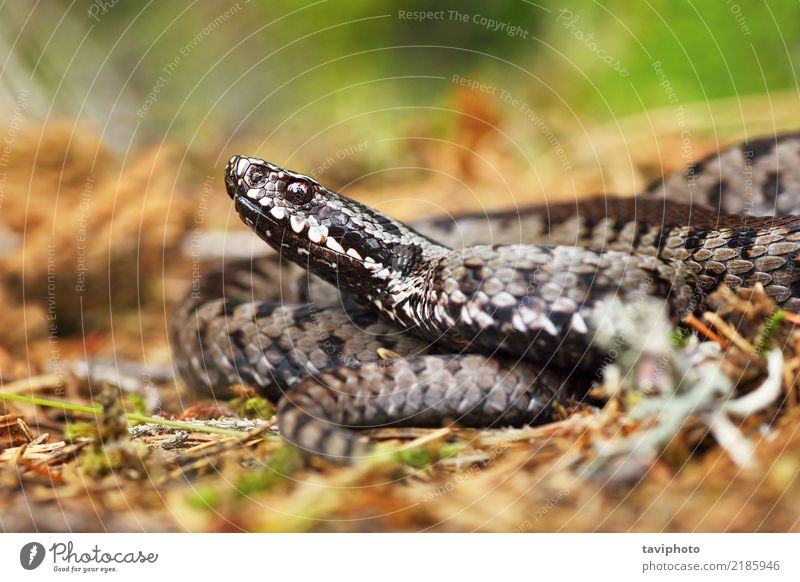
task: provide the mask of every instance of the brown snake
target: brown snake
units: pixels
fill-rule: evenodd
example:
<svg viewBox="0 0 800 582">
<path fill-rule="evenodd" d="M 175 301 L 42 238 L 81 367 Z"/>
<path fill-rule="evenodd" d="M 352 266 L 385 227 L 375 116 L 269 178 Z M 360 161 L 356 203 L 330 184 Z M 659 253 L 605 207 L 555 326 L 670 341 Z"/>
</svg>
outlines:
<svg viewBox="0 0 800 582">
<path fill-rule="evenodd" d="M 418 222 L 413 229 L 330 190 L 310 178 L 254 158 L 235 156 L 226 167 L 226 187 L 242 220 L 279 253 L 267 258 L 230 264 L 208 277 L 178 307 L 173 324 L 173 348 L 178 370 L 191 387 L 205 394 L 223 395 L 232 384 L 252 385 L 277 404 L 281 435 L 304 450 L 339 462 L 364 452 L 364 443 L 353 429 L 393 425 L 490 427 L 548 422 L 555 417 L 555 404 L 583 391 L 604 355 L 593 340 L 598 320 L 614 298 L 625 302 L 636 292 L 663 299 L 674 320 L 703 307 L 706 294 L 723 283 L 733 287 L 763 284 L 768 294 L 787 310 L 800 311 L 800 276 L 794 264 L 800 248 L 800 135 L 787 135 L 752 141 L 727 149 L 657 183 L 635 198 L 605 196 L 511 212 Z"/>
</svg>

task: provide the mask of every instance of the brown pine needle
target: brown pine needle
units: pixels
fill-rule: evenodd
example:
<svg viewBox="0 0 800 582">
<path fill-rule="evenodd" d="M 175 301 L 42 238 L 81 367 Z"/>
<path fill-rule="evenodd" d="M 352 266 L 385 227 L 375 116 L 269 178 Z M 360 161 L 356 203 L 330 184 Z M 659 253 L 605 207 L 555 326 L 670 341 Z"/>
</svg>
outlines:
<svg viewBox="0 0 800 582">
<path fill-rule="evenodd" d="M 755 347 L 741 336 L 735 327 L 725 321 L 715 313 L 711 312 L 704 312 L 703 318 L 722 334 L 725 338 L 744 351 L 753 355 L 757 355 L 758 353 Z"/>
<path fill-rule="evenodd" d="M 718 343 L 723 349 L 727 349 L 731 346 L 729 342 L 718 335 L 710 328 L 700 321 L 697 317 L 692 314 L 688 314 L 683 320 L 683 322 L 695 329 L 698 333 L 702 334 L 704 338 Z"/>
</svg>

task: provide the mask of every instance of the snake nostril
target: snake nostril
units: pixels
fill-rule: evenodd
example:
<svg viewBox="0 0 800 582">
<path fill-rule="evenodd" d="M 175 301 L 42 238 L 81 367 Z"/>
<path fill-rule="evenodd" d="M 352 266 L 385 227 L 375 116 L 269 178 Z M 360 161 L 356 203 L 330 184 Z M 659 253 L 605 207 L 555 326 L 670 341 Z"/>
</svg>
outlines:
<svg viewBox="0 0 800 582">
<path fill-rule="evenodd" d="M 229 161 L 225 169 L 225 185 L 228 193 L 232 198 L 235 196 L 240 176 L 237 171 L 241 157 L 242 156 L 234 155 Z"/>
</svg>

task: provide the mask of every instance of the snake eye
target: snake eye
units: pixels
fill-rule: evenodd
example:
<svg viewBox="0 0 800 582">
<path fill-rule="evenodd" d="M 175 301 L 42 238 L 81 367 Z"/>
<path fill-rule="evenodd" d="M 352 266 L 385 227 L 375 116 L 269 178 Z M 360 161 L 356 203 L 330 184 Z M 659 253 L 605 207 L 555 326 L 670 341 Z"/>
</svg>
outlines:
<svg viewBox="0 0 800 582">
<path fill-rule="evenodd" d="M 312 190 L 311 185 L 307 182 L 302 180 L 298 180 L 290 183 L 286 188 L 286 199 L 293 204 L 300 205 L 304 204 L 310 201 L 312 194 Z"/>
</svg>

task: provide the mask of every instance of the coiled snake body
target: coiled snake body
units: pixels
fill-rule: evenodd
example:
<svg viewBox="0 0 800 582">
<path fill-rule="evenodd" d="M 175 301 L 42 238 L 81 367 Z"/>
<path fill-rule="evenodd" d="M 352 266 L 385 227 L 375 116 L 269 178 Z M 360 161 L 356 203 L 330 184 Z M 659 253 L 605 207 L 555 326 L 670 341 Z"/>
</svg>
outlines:
<svg viewBox="0 0 800 582">
<path fill-rule="evenodd" d="M 604 356 L 591 340 L 611 300 L 628 301 L 634 293 L 662 298 L 673 319 L 703 307 L 705 295 L 723 282 L 733 287 L 760 284 L 785 309 L 800 311 L 800 274 L 794 265 L 800 245 L 800 134 L 752 141 L 724 151 L 660 181 L 635 198 L 600 196 L 579 202 L 530 208 L 523 211 L 420 222 L 414 229 L 328 189 L 311 178 L 251 157 L 233 156 L 225 171 L 226 187 L 242 220 L 276 251 L 275 256 L 232 264 L 205 278 L 178 307 L 173 324 L 173 349 L 180 374 L 196 391 L 220 395 L 232 384 L 252 385 L 278 403 L 280 433 L 308 452 L 340 461 L 361 453 L 364 445 L 352 429 L 394 425 L 437 426 L 450 422 L 476 427 L 519 425 L 552 421 L 558 404 L 575 392 Z M 317 277 L 298 277 L 292 263 Z"/>
</svg>

